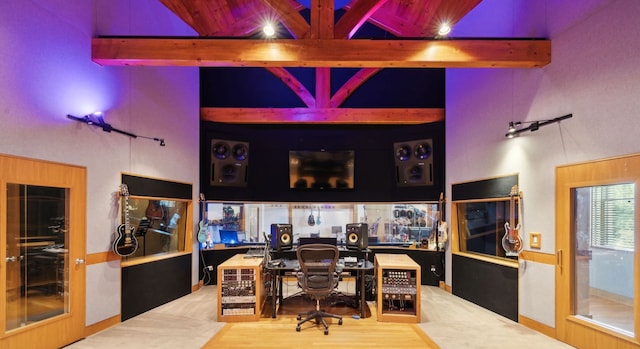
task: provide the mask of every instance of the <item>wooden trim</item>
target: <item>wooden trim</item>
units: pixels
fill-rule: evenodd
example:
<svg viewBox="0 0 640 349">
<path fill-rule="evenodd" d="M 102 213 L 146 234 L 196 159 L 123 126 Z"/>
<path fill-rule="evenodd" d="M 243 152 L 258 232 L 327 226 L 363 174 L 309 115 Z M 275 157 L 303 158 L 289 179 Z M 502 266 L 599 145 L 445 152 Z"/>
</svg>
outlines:
<svg viewBox="0 0 640 349">
<path fill-rule="evenodd" d="M 111 251 L 105 251 L 107 252 L 102 252 L 90 254 L 86 256 L 85 261 L 87 265 L 91 265 L 110 262 L 113 261 L 121 260 L 122 257 L 121 257 L 117 255 Z"/>
<path fill-rule="evenodd" d="M 552 338 L 556 338 L 556 329 L 554 328 L 539 322 L 526 317 L 522 315 L 519 315 L 518 320 L 519 323 L 529 328 L 548 336 Z"/>
<path fill-rule="evenodd" d="M 168 259 L 183 255 L 191 254 L 191 251 L 183 251 L 185 252 L 165 253 L 167 254 L 154 255 L 139 257 L 129 260 L 123 260 L 121 263 L 121 267 L 123 268 L 137 265 L 142 264 Z M 191 245 L 191 243 L 188 244 Z M 191 235 L 193 234 L 188 234 Z"/>
<path fill-rule="evenodd" d="M 298 124 L 302 123 L 311 124 L 420 124 L 444 121 L 444 109 L 440 108 L 390 108 L 386 109 L 370 108 L 200 108 L 201 120 L 214 122 L 236 124 Z"/>
<path fill-rule="evenodd" d="M 527 250 L 523 250 L 519 255 L 519 259 L 524 260 L 545 264 L 552 265 L 557 265 L 557 258 L 555 254 L 551 254 L 531 251 Z"/>
<path fill-rule="evenodd" d="M 122 321 L 120 315 L 114 316 L 101 321 L 85 327 L 84 332 L 84 338 L 94 334 L 118 324 Z"/>
<path fill-rule="evenodd" d="M 461 252 L 456 252 L 452 254 L 474 259 L 479 260 L 486 262 L 500 265 L 508 267 L 517 268 L 519 267 L 518 261 L 513 260 L 509 260 L 498 257 L 493 257 L 491 256 L 478 254 Z"/>
<path fill-rule="evenodd" d="M 240 39 L 178 38 L 105 37 L 92 39 L 92 60 L 96 63 L 107 66 L 178 66 L 211 67 L 340 67 L 439 68 L 532 68 L 545 66 L 551 62 L 551 44 L 549 40 L 536 39 L 516 40 L 383 40 L 285 39 L 272 41 Z"/>
</svg>

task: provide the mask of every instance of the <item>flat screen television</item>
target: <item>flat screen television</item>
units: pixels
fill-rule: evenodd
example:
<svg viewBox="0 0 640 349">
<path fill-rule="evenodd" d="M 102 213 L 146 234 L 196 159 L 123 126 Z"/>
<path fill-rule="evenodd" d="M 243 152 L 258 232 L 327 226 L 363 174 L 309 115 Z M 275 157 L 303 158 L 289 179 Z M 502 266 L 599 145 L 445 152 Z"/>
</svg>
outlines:
<svg viewBox="0 0 640 349">
<path fill-rule="evenodd" d="M 351 150 L 339 151 L 333 151 L 321 150 L 317 151 L 305 150 L 293 150 L 289 152 L 289 176 L 291 189 L 354 189 L 354 167 L 355 151 Z"/>
</svg>

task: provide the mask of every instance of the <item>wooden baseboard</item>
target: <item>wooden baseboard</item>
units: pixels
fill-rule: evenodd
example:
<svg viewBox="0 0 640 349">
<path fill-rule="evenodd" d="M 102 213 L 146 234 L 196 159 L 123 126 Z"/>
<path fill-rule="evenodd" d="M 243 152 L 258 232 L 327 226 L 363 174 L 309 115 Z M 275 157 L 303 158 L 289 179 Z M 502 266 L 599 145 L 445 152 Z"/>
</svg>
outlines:
<svg viewBox="0 0 640 349">
<path fill-rule="evenodd" d="M 121 320 L 120 314 L 93 324 L 85 327 L 84 332 L 84 337 L 87 337 L 91 335 L 113 326 L 119 324 Z"/>
<path fill-rule="evenodd" d="M 521 315 L 518 316 L 518 322 L 523 325 L 536 331 L 553 338 L 557 339 L 556 333 L 556 329 L 547 325 L 541 323 Z"/>
<path fill-rule="evenodd" d="M 449 293 L 452 293 L 452 289 L 450 285 L 447 285 L 444 281 L 440 281 L 439 284 L 439 288 L 443 289 Z"/>
</svg>

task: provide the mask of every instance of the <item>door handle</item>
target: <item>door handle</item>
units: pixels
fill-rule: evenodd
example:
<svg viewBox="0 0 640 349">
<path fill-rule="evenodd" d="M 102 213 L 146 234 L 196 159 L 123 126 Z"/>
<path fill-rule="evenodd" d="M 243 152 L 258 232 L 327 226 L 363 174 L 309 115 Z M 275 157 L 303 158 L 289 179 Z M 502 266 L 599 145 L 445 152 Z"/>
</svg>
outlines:
<svg viewBox="0 0 640 349">
<path fill-rule="evenodd" d="M 85 260 L 80 258 L 77 258 L 75 261 L 75 263 L 76 265 L 85 264 Z"/>
<path fill-rule="evenodd" d="M 7 257 L 5 258 L 6 262 L 14 262 L 18 259 L 14 256 L 10 256 L 12 257 Z"/>
<path fill-rule="evenodd" d="M 562 256 L 563 258 L 562 254 L 562 250 L 557 250 L 556 256 L 557 262 L 558 267 L 559 267 L 560 274 L 562 274 Z"/>
</svg>

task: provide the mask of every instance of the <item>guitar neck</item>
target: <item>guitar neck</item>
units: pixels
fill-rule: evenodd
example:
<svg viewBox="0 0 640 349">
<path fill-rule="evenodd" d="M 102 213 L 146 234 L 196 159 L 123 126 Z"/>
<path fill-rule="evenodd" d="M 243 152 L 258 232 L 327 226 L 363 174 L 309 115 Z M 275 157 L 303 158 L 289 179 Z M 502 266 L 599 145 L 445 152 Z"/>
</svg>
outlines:
<svg viewBox="0 0 640 349">
<path fill-rule="evenodd" d="M 128 195 L 124 195 L 124 223 L 125 239 L 125 243 L 130 243 L 131 241 L 130 221 L 129 214 L 129 195 L 127 194 Z"/>
</svg>

